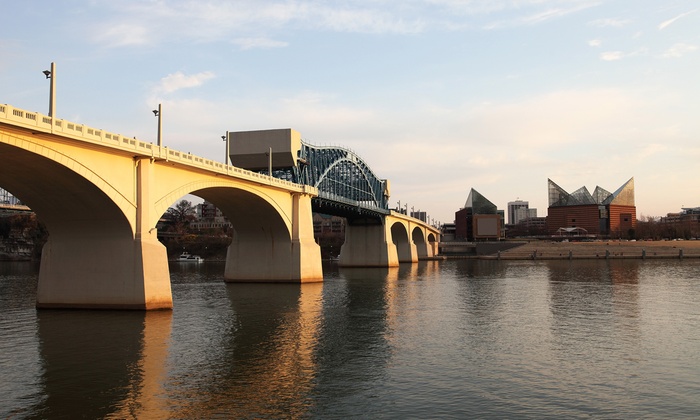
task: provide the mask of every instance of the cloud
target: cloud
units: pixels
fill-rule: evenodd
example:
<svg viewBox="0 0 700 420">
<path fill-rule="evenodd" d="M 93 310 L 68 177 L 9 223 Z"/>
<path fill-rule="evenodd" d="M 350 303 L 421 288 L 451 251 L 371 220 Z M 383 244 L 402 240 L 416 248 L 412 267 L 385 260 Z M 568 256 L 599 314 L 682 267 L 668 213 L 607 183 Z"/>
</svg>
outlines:
<svg viewBox="0 0 700 420">
<path fill-rule="evenodd" d="M 589 22 L 590 25 L 600 27 L 622 27 L 631 22 L 627 19 L 617 19 L 607 18 L 605 19 L 600 19 Z"/>
<path fill-rule="evenodd" d="M 232 43 L 239 46 L 242 50 L 259 49 L 282 48 L 290 45 L 286 42 L 282 41 L 277 41 L 272 39 L 260 37 L 258 38 L 238 38 L 233 40 Z"/>
<path fill-rule="evenodd" d="M 696 12 L 699 9 L 695 9 L 688 12 L 683 13 L 675 17 L 665 21 L 659 24 L 658 27 L 659 31 L 664 29 L 678 20 L 691 14 Z"/>
<path fill-rule="evenodd" d="M 599 47 L 602 45 L 602 41 L 599 39 L 593 39 L 588 42 L 588 45 L 592 47 Z"/>
<path fill-rule="evenodd" d="M 92 38 L 95 43 L 102 44 L 108 47 L 117 47 L 140 46 L 149 44 L 152 40 L 150 33 L 146 26 L 135 23 L 118 23 L 111 25 L 105 25 L 95 29 L 96 34 Z"/>
<path fill-rule="evenodd" d="M 160 81 L 153 89 L 153 94 L 165 94 L 172 93 L 181 89 L 200 86 L 206 81 L 215 77 L 214 73 L 207 71 L 206 72 L 202 72 L 192 75 L 186 75 L 181 72 L 170 74 L 160 80 Z"/>
<path fill-rule="evenodd" d="M 348 33 L 393 34 L 414 34 L 434 30 L 460 31 L 479 27 L 489 29 L 535 25 L 561 18 L 598 5 L 599 0 L 416 0 L 390 5 L 384 1 L 368 0 L 319 2 L 315 0 L 277 0 L 265 1 L 243 0 L 235 2 L 216 0 L 168 0 L 152 1 L 122 0 L 118 2 L 93 2 L 91 12 L 100 16 L 109 16 L 91 27 L 89 38 L 106 47 L 149 46 L 167 43 L 224 41 L 232 39 L 244 49 L 259 48 L 274 48 L 286 46 L 285 42 L 274 40 L 294 29 Z"/>
<path fill-rule="evenodd" d="M 608 51 L 600 54 L 600 56 L 601 60 L 606 61 L 614 61 L 622 59 L 624 57 L 624 53 L 620 51 Z"/>
<path fill-rule="evenodd" d="M 632 52 L 612 51 L 608 51 L 600 53 L 600 59 L 604 61 L 615 61 L 620 60 L 624 58 L 631 57 L 646 55 L 648 54 L 648 50 L 645 48 L 641 48 Z"/>
<path fill-rule="evenodd" d="M 684 43 L 675 44 L 662 54 L 662 58 L 679 58 L 689 53 L 698 49 L 697 45 L 688 44 Z"/>
<path fill-rule="evenodd" d="M 526 1 L 520 2 L 516 1 L 511 4 L 502 4 L 499 13 L 505 15 L 514 14 L 515 16 L 500 20 L 484 25 L 484 29 L 498 29 L 510 27 L 536 25 L 567 16 L 599 5 L 599 2 L 593 1 L 564 2 L 564 6 L 557 6 L 562 2 L 552 1 Z M 528 6 L 538 9 L 527 13 L 520 13 Z"/>
</svg>

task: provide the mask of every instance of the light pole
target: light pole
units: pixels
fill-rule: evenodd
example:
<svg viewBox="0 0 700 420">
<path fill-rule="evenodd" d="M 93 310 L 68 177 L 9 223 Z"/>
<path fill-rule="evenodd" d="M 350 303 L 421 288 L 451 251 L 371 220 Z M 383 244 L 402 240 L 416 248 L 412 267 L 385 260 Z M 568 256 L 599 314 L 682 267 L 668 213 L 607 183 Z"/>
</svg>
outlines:
<svg viewBox="0 0 700 420">
<path fill-rule="evenodd" d="M 268 161 L 268 175 L 271 176 L 272 176 L 272 148 L 270 145 L 269 150 L 269 151 L 267 155 L 269 160 Z"/>
<path fill-rule="evenodd" d="M 226 142 L 226 146 L 225 165 L 229 166 L 229 161 L 230 157 L 229 156 L 230 152 L 229 133 L 227 130 L 225 136 L 221 136 L 222 140 Z"/>
<path fill-rule="evenodd" d="M 46 79 L 51 79 L 50 84 L 49 110 L 48 117 L 54 117 L 55 113 L 55 98 L 56 100 L 55 90 L 56 87 L 55 82 L 56 78 L 55 73 L 55 64 L 53 61 L 51 64 L 50 70 L 44 70 L 43 73 L 46 77 Z"/>
<path fill-rule="evenodd" d="M 160 103 L 157 110 L 153 110 L 154 115 L 158 118 L 158 123 L 157 140 L 157 144 L 160 148 L 162 145 L 162 106 Z"/>
</svg>

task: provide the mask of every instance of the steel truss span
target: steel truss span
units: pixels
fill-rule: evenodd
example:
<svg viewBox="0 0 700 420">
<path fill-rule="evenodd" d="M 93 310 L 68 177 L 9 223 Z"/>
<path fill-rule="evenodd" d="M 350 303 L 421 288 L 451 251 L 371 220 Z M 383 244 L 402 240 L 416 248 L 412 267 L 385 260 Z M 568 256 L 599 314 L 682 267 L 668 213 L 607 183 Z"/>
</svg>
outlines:
<svg viewBox="0 0 700 420">
<path fill-rule="evenodd" d="M 284 170 L 273 170 L 273 176 L 301 184 L 313 186 L 319 190 L 319 196 L 314 199 L 314 205 L 318 211 L 330 213 L 341 213 L 348 216 L 360 216 L 364 215 L 377 216 L 390 213 L 388 206 L 389 193 L 387 180 L 379 179 L 365 162 L 356 154 L 348 149 L 337 147 L 321 147 L 308 144 L 302 141 L 297 167 Z"/>
</svg>

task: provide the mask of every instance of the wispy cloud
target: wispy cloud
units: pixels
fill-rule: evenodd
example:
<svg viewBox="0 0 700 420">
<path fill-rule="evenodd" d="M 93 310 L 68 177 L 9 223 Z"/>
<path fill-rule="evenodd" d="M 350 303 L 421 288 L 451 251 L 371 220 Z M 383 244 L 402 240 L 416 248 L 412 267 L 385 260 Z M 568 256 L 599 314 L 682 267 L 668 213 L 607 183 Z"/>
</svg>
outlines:
<svg viewBox="0 0 700 420">
<path fill-rule="evenodd" d="M 678 20 L 691 14 L 696 12 L 699 9 L 695 9 L 688 12 L 683 13 L 675 17 L 665 21 L 659 24 L 658 27 L 659 31 L 664 29 Z"/>
<path fill-rule="evenodd" d="M 614 61 L 622 59 L 624 57 L 624 53 L 620 51 L 605 51 L 607 52 L 602 52 L 600 55 L 600 59 L 604 61 Z"/>
<path fill-rule="evenodd" d="M 508 5 L 503 5 L 502 10 L 502 14 L 514 14 L 514 16 L 492 22 L 483 26 L 487 29 L 497 29 L 509 27 L 536 25 L 560 18 L 597 6 L 600 3 L 596 1 L 578 1 L 561 3 L 556 1 L 528 1 L 520 2 L 516 1 Z M 527 5 L 536 10 L 529 10 L 529 8 L 523 12 Z"/>
<path fill-rule="evenodd" d="M 149 44 L 152 40 L 150 33 L 146 26 L 138 23 L 118 23 L 111 25 L 105 25 L 95 29 L 96 33 L 92 38 L 95 43 L 104 45 L 108 47 L 119 47 L 140 46 Z"/>
<path fill-rule="evenodd" d="M 679 58 L 689 53 L 698 49 L 697 45 L 682 43 L 675 44 L 662 54 L 662 57 L 667 58 Z"/>
<path fill-rule="evenodd" d="M 279 0 L 261 1 L 245 0 L 234 2 L 215 0 L 168 0 L 152 1 L 122 0 L 117 3 L 94 2 L 92 7 L 103 9 L 95 12 L 108 17 L 92 25 L 89 38 L 106 47 L 118 47 L 156 45 L 165 42 L 208 42 L 232 40 L 243 49 L 260 48 L 276 48 L 286 46 L 283 36 L 290 29 L 297 29 L 353 33 L 384 34 L 414 34 L 436 29 L 460 31 L 466 28 L 480 28 L 491 29 L 536 25 L 564 17 L 600 5 L 600 0 L 412 0 L 397 5 L 375 0 L 337 1 L 320 2 L 315 0 Z"/>
<path fill-rule="evenodd" d="M 588 42 L 588 45 L 592 47 L 599 47 L 602 45 L 602 41 L 599 39 L 593 39 Z"/>
<path fill-rule="evenodd" d="M 153 90 L 153 94 L 168 94 L 182 89 L 200 86 L 206 81 L 215 77 L 214 73 L 207 71 L 191 75 L 186 75 L 181 72 L 170 74 L 162 78 Z"/>
<path fill-rule="evenodd" d="M 241 50 L 260 49 L 282 48 L 289 45 L 288 42 L 281 41 L 277 41 L 272 39 L 261 37 L 255 38 L 237 38 L 232 41 L 232 43 L 239 46 Z"/>
<path fill-rule="evenodd" d="M 600 27 L 622 27 L 630 23 L 630 20 L 626 19 L 619 19 L 608 18 L 604 19 L 599 19 L 589 22 L 590 25 Z"/>
<path fill-rule="evenodd" d="M 600 53 L 600 59 L 604 61 L 615 61 L 620 60 L 624 58 L 639 56 L 646 55 L 648 54 L 648 48 L 641 48 L 631 52 L 615 51 L 608 51 Z"/>
</svg>

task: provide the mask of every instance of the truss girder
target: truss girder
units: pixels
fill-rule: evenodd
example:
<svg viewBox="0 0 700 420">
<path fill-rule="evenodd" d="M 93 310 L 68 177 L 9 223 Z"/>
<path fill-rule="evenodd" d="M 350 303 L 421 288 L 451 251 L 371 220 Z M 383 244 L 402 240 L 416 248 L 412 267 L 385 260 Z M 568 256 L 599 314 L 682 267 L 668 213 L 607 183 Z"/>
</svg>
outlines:
<svg viewBox="0 0 700 420">
<path fill-rule="evenodd" d="M 363 209 L 369 209 L 384 213 L 388 211 L 387 197 L 385 197 L 386 181 L 378 178 L 371 169 L 358 155 L 347 149 L 336 147 L 322 147 L 312 146 L 302 142 L 301 158 L 306 163 L 299 172 L 302 183 L 318 188 L 321 197 L 326 201 L 336 201 Z"/>
</svg>

